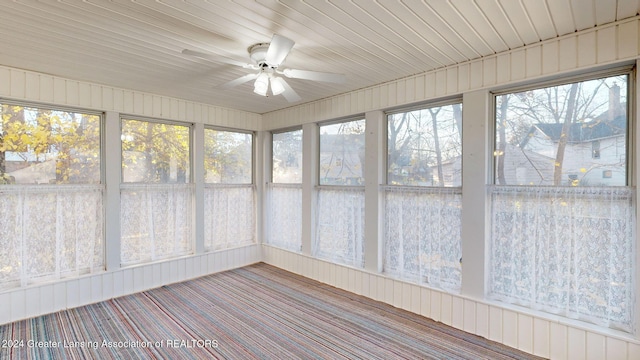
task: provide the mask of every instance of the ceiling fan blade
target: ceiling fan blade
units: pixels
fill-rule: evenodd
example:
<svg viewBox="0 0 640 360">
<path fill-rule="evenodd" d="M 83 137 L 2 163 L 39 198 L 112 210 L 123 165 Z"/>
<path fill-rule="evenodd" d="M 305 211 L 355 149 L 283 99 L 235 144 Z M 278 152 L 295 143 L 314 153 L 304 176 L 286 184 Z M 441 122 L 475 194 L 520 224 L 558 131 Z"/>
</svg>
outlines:
<svg viewBox="0 0 640 360">
<path fill-rule="evenodd" d="M 188 49 L 184 49 L 181 53 L 189 56 L 192 56 L 212 61 L 224 63 L 242 67 L 245 68 L 256 68 L 255 65 L 250 64 L 237 61 L 213 54 L 205 53 Z"/>
<path fill-rule="evenodd" d="M 265 61 L 270 65 L 275 66 L 280 65 L 285 59 L 289 53 L 295 43 L 294 41 L 283 36 L 278 35 L 274 34 L 271 41 L 265 57 Z"/>
<path fill-rule="evenodd" d="M 325 82 L 338 83 L 346 83 L 346 76 L 342 74 L 320 72 L 303 70 L 289 69 L 284 69 L 283 74 L 289 78 L 293 78 L 309 80 Z"/>
<path fill-rule="evenodd" d="M 284 96 L 288 102 L 296 102 L 301 100 L 302 99 L 290 86 L 284 79 L 281 79 L 281 82 L 285 90 L 282 92 L 282 96 Z"/>
<path fill-rule="evenodd" d="M 218 87 L 222 89 L 229 89 L 236 86 L 247 82 L 257 78 L 259 74 L 257 73 L 251 73 L 223 84 L 219 86 Z"/>
</svg>

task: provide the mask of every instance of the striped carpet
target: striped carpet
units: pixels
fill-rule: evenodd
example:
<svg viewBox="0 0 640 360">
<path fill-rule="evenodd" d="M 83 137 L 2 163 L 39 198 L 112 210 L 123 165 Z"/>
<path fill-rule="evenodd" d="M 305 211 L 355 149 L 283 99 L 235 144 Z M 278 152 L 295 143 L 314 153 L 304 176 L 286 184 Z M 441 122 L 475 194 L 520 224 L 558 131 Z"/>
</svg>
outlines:
<svg viewBox="0 0 640 360">
<path fill-rule="evenodd" d="M 531 359 L 535 357 L 396 308 L 261 263 L 91 305 L 0 326 L 0 358 L 6 359 L 247 359 Z"/>
</svg>

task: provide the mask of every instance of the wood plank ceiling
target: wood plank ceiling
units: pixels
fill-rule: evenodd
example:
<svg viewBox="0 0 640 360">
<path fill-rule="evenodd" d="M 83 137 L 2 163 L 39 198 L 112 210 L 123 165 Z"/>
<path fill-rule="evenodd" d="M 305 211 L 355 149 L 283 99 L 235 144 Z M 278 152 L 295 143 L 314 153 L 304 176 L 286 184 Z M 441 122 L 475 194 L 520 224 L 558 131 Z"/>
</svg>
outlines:
<svg viewBox="0 0 640 360">
<path fill-rule="evenodd" d="M 252 81 L 228 90 L 220 89 L 219 85 L 247 74 L 249 70 L 214 60 L 206 60 L 181 54 L 184 48 L 243 62 L 250 62 L 247 50 L 252 44 L 270 41 L 272 34 L 277 33 L 295 41 L 295 45 L 283 65 L 290 68 L 340 73 L 347 75 L 346 84 L 335 84 L 292 79 L 286 79 L 302 98 L 299 103 L 311 101 L 512 49 L 581 30 L 636 16 L 640 8 L 637 0 L 279 0 L 3 0 L 0 4 L 0 64 L 89 82 L 142 91 L 258 113 L 263 113 L 291 106 L 282 96 L 261 97 L 252 92 Z"/>
</svg>

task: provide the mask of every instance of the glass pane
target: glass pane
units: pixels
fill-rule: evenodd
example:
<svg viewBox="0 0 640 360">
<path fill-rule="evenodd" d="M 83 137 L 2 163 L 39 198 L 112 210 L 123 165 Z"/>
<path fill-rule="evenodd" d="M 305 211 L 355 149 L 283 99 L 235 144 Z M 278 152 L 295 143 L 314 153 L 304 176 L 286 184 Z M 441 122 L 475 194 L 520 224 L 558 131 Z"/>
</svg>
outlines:
<svg viewBox="0 0 640 360">
<path fill-rule="evenodd" d="M 205 183 L 233 184 L 252 184 L 252 151 L 253 147 L 252 142 L 253 138 L 252 134 L 226 131 L 221 131 L 210 129 L 205 129 Z"/>
<path fill-rule="evenodd" d="M 135 120 L 122 120 L 122 174 L 123 182 L 168 183 L 188 183 L 190 169 L 190 130 L 188 126 L 166 124 Z"/>
<path fill-rule="evenodd" d="M 2 117 L 0 123 L 0 184 L 91 184 L 100 183 L 100 116 L 79 113 L 2 104 Z"/>
<path fill-rule="evenodd" d="M 365 141 L 365 120 L 360 120 L 336 124 L 320 126 L 320 185 L 364 185 Z"/>
<path fill-rule="evenodd" d="M 623 186 L 627 184 L 626 162 L 627 116 L 627 93 L 628 75 L 610 77 L 496 96 L 496 114 L 495 183 L 502 185 L 604 186 Z"/>
<path fill-rule="evenodd" d="M 388 184 L 397 185 L 424 186 L 461 186 L 461 163 L 462 147 L 461 143 L 462 121 L 462 104 L 454 104 L 440 107 L 436 107 L 389 115 L 388 120 Z"/>
<path fill-rule="evenodd" d="M 272 165 L 272 181 L 275 183 L 302 183 L 302 130 L 272 134 L 272 152 L 273 156 Z"/>
</svg>

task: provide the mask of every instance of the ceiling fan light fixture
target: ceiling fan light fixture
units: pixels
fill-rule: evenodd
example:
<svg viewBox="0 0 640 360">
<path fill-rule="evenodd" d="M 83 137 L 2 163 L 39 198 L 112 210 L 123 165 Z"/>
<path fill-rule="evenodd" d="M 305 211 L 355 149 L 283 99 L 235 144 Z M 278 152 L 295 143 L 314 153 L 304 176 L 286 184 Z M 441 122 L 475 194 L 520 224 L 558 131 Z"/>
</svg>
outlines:
<svg viewBox="0 0 640 360">
<path fill-rule="evenodd" d="M 263 73 L 261 73 L 257 78 L 254 84 L 254 93 L 255 93 L 262 96 L 267 96 L 267 93 L 269 85 L 269 78 L 267 74 Z"/>
<path fill-rule="evenodd" d="M 274 96 L 282 94 L 285 90 L 285 88 L 280 77 L 271 77 L 270 80 L 271 89 L 272 93 Z"/>
</svg>

